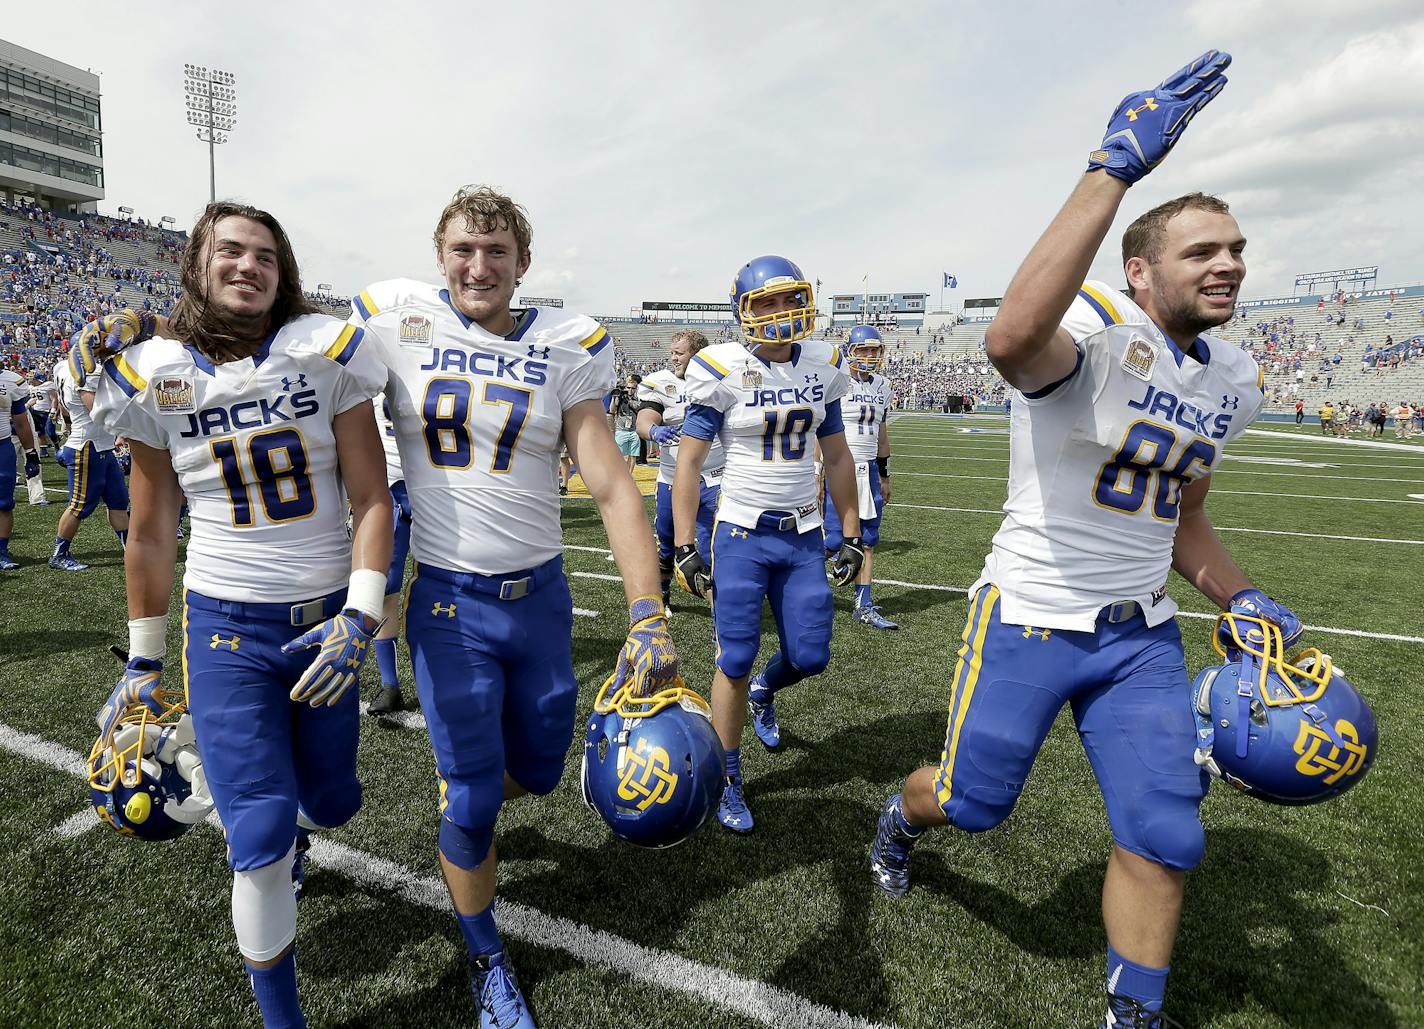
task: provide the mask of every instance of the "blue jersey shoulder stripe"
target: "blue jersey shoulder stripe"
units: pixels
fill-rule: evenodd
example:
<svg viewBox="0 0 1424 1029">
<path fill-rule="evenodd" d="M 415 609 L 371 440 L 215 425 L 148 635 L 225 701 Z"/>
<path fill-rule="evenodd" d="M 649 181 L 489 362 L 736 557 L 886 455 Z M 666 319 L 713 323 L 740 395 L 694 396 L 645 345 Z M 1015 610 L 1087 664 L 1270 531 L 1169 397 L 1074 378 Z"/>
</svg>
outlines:
<svg viewBox="0 0 1424 1029">
<path fill-rule="evenodd" d="M 354 356 L 364 335 L 364 329 L 348 324 L 342 330 L 330 347 L 325 352 L 325 356 L 344 367 Z"/>
</svg>

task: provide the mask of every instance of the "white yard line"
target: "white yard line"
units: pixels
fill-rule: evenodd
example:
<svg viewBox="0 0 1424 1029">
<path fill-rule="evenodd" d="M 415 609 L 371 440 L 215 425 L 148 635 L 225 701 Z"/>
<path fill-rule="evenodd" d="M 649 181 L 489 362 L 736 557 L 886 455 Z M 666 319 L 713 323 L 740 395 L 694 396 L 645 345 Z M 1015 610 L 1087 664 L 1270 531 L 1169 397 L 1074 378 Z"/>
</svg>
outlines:
<svg viewBox="0 0 1424 1029">
<path fill-rule="evenodd" d="M 63 839 L 71 839 L 102 825 L 93 807 L 87 807 L 56 826 L 53 831 L 57 836 Z"/>
<path fill-rule="evenodd" d="M 1410 499 L 1367 498 L 1360 497 L 1294 494 L 1271 491 L 1249 491 L 1213 488 L 1210 493 L 1214 496 L 1221 495 L 1238 495 L 1267 496 L 1291 499 L 1318 499 L 1342 502 L 1367 502 L 1401 504 L 1421 506 L 1421 501 Z M 990 481 L 1007 481 L 1007 476 L 985 476 L 903 471 L 893 470 L 892 475 Z"/>
<path fill-rule="evenodd" d="M 672 989 L 770 1026 L 803 1029 L 891 1029 L 884 1025 L 812 1002 L 788 991 L 622 938 L 503 898 L 499 905 L 500 928 L 503 935 L 537 946 L 564 952 L 583 962 L 608 967 L 659 988 Z M 403 901 L 443 912 L 451 909 L 446 889 L 438 877 L 420 875 L 405 866 L 318 836 L 314 836 L 309 856 L 315 866 L 345 876 L 373 892 L 392 893 Z M 80 777 L 84 776 L 83 761 L 77 753 L 0 723 L 0 748 Z M 143 847 L 143 843 L 124 841 L 119 845 Z M 98 824 L 93 811 L 83 813 Z"/>
<path fill-rule="evenodd" d="M 1324 534 L 1215 525 L 1216 531 L 1276 535 L 1321 540 L 1417 545 L 1424 545 L 1424 540 L 1349 536 L 1343 535 Z M 906 508 L 923 510 L 993 515 L 1003 515 L 1002 509 L 973 509 L 954 507 L 912 504 L 895 501 L 891 503 L 891 508 Z"/>
</svg>

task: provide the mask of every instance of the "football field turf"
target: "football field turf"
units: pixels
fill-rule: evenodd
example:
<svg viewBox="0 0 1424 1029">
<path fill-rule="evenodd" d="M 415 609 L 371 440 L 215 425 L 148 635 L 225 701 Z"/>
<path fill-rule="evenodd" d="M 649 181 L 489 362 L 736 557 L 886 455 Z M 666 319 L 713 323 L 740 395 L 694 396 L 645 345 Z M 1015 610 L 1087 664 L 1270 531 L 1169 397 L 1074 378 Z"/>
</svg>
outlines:
<svg viewBox="0 0 1424 1029">
<path fill-rule="evenodd" d="M 1059 717 L 1012 817 L 990 833 L 935 832 L 915 850 L 911 893 L 893 900 L 872 886 L 866 857 L 880 805 L 914 767 L 940 758 L 950 670 L 966 614 L 966 598 L 1000 517 L 1008 465 L 1005 419 L 905 416 L 893 421 L 893 495 L 875 557 L 876 599 L 903 631 L 883 634 L 851 621 L 849 593 L 839 595 L 831 668 L 778 697 L 785 749 L 768 755 L 748 731 L 742 754 L 756 833 L 737 839 L 713 824 L 676 850 L 647 852 L 617 842 L 579 800 L 580 726 L 558 790 L 508 806 L 499 823 L 501 927 L 541 1027 L 1065 1026 L 1097 1024 L 1105 953 L 1098 898 L 1110 841 L 1102 802 L 1070 721 Z M 1329 652 L 1375 707 L 1381 750 L 1370 776 L 1343 798 L 1308 809 L 1275 808 L 1215 785 L 1202 810 L 1209 840 L 1204 864 L 1190 876 L 1166 1009 L 1189 1027 L 1424 1025 L 1424 803 L 1418 783 L 1424 748 L 1414 670 L 1424 651 L 1424 488 L 1424 448 L 1372 449 L 1267 425 L 1229 447 L 1207 504 L 1215 525 L 1247 574 L 1311 625 L 1304 642 Z M 171 844 L 147 844 L 100 829 L 79 776 L 98 710 L 119 669 L 106 646 L 126 640 L 121 553 L 100 514 L 84 523 L 73 551 L 92 571 L 65 575 L 44 567 L 60 506 L 26 507 L 21 488 L 12 551 L 23 567 L 0 578 L 0 640 L 6 676 L 0 719 L 0 769 L 15 791 L 0 811 L 5 1026 L 258 1025 L 257 1010 L 240 968 L 229 918 L 229 878 L 220 832 L 203 825 Z M 437 878 L 434 764 L 418 713 L 362 722 L 362 812 L 316 845 L 299 913 L 298 954 L 303 1003 L 313 1026 L 459 1026 L 475 1024 L 462 945 Z M 574 604 L 581 717 L 613 664 L 626 627 L 624 599 L 593 502 L 575 498 L 563 508 Z M 689 683 L 706 695 L 713 666 L 709 616 L 698 601 L 679 595 L 672 625 Z M 1210 603 L 1173 576 L 1182 622 L 1190 672 L 1212 662 Z M 764 617 L 763 660 L 774 648 L 770 616 Z M 175 617 L 168 666 L 179 673 Z M 402 681 L 414 696 L 403 647 Z"/>
</svg>

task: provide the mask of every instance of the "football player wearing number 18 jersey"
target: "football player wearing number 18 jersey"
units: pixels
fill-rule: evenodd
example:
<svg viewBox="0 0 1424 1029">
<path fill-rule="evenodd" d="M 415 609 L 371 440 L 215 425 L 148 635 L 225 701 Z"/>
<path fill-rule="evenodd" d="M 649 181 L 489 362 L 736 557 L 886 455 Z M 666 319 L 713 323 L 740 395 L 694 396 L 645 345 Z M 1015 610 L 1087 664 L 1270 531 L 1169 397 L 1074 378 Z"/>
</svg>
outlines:
<svg viewBox="0 0 1424 1029">
<path fill-rule="evenodd" d="M 558 467 L 562 436 L 600 510 L 629 603 L 630 630 L 624 653 L 640 690 L 672 685 L 678 668 L 658 589 L 657 564 L 642 499 L 613 441 L 601 403 L 614 378 L 613 344 L 606 330 L 591 318 L 554 308 L 510 309 L 515 285 L 531 264 L 531 228 L 522 207 L 490 189 L 466 187 L 442 210 L 433 235 L 444 288 L 404 279 L 375 283 L 353 299 L 352 325 L 363 328 L 388 369 L 386 395 L 412 513 L 410 546 L 416 562 L 406 598 L 405 628 L 419 698 L 435 753 L 440 814 L 439 856 L 471 963 L 471 985 L 480 1007 L 481 1026 L 526 1029 L 534 1025 L 496 929 L 494 827 L 503 802 L 527 793 L 548 794 L 557 786 L 572 737 L 577 691 L 571 648 L 573 607 L 562 561 Z"/>
<path fill-rule="evenodd" d="M 294 944 L 301 870 L 299 842 L 310 829 L 340 826 L 357 813 L 362 797 L 356 770 L 359 698 L 353 686 L 380 618 L 390 547 L 390 500 L 371 402 L 385 373 L 358 329 L 315 312 L 303 297 L 296 260 L 284 232 L 270 213 L 223 202 L 210 204 L 195 226 L 182 265 L 183 296 L 163 334 L 112 354 L 98 374 L 93 416 L 103 430 L 129 439 L 134 519 L 125 555 L 131 655 L 117 694 L 161 672 L 175 565 L 177 518 L 183 496 L 190 501 L 192 530 L 183 581 L 183 684 L 207 781 L 225 832 L 229 864 L 233 868 L 232 913 L 236 936 L 266 1027 L 305 1026 L 297 994 Z M 347 535 L 347 499 L 353 516 L 353 537 Z"/>
<path fill-rule="evenodd" d="M 1113 842 L 1101 898 L 1108 953 L 1106 1026 L 1158 1027 L 1187 871 L 1202 860 L 1206 839 L 1198 812 L 1209 782 L 1194 760 L 1196 740 L 1183 648 L 1167 586 L 1173 569 L 1219 606 L 1274 621 L 1288 642 L 1302 631 L 1298 618 L 1255 588 L 1221 544 L 1204 509 L 1205 496 L 1225 445 L 1243 433 L 1264 404 L 1259 372 L 1250 356 L 1207 332 L 1231 319 L 1245 270 L 1245 239 L 1224 202 L 1197 192 L 1158 206 L 1131 223 L 1121 242 L 1128 296 L 1085 277 L 1128 189 L 1164 158 L 1192 117 L 1222 89 L 1229 56 L 1212 50 L 1149 91 L 1131 94 L 1118 108 L 1075 191 L 1022 264 L 985 339 L 989 358 L 1016 390 L 1010 422 L 1010 473 L 1004 519 L 975 586 L 955 670 L 942 760 L 913 773 L 882 813 L 870 860 L 878 886 L 896 896 L 908 890 L 910 848 L 929 826 L 947 824 L 975 833 L 1000 824 L 1013 809 L 1055 715 L 1068 703 L 1106 804 Z"/>
</svg>

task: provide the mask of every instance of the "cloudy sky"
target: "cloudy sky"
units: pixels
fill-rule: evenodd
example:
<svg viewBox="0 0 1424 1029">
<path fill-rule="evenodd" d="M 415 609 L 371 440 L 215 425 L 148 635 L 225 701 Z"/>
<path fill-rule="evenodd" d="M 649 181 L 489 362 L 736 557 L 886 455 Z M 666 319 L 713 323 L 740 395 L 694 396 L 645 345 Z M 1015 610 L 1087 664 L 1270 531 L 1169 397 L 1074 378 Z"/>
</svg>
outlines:
<svg viewBox="0 0 1424 1029">
<path fill-rule="evenodd" d="M 430 236 L 439 209 L 462 182 L 492 183 L 524 203 L 533 219 L 535 260 L 521 294 L 564 297 L 574 310 L 615 315 L 646 300 L 722 301 L 736 267 L 761 252 L 789 255 L 829 293 L 871 289 L 939 292 L 942 270 L 960 278 L 946 302 L 1000 294 L 1025 251 L 1072 187 L 1115 104 L 1213 45 L 1234 54 L 1229 83 L 1162 168 L 1130 192 L 1094 274 L 1121 281 L 1113 254 L 1122 226 L 1156 202 L 1196 188 L 1226 197 L 1249 238 L 1247 296 L 1290 294 L 1296 272 L 1378 263 L 1382 285 L 1424 280 L 1424 8 L 1415 0 L 1205 0 L 1157 6 L 1110 0 L 1093 7 L 1040 2 L 604 3 L 540 0 L 498 5 L 474 2 L 218 4 L 65 0 L 60 32 L 53 3 L 7 12 L 0 37 L 102 75 L 107 201 L 189 225 L 208 198 L 207 151 L 184 122 L 183 62 L 227 69 L 238 76 L 239 124 L 219 153 L 218 191 L 272 210 L 291 232 L 308 286 L 327 281 L 344 294 L 382 277 L 435 277 Z"/>
</svg>

